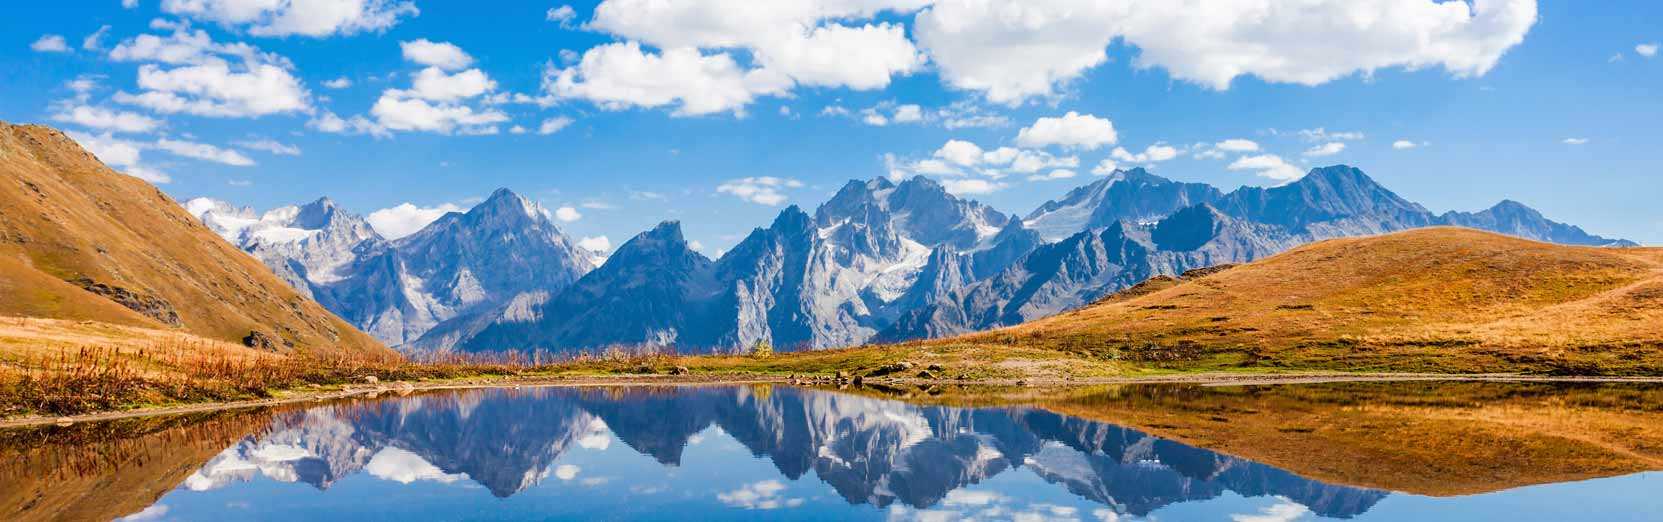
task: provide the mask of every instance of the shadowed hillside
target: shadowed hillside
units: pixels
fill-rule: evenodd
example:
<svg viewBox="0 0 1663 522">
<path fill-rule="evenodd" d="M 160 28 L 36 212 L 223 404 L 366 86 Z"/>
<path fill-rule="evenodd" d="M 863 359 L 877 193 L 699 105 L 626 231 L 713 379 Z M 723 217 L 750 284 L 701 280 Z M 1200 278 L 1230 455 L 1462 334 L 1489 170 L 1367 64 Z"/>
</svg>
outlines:
<svg viewBox="0 0 1663 522">
<path fill-rule="evenodd" d="M 928 344 L 1014 345 L 1053 350 L 1091 358 L 1183 369 L 1240 367 L 1453 372 L 1529 371 L 1568 374 L 1659 374 L 1663 369 L 1663 250 L 1559 246 L 1467 229 L 1429 228 L 1379 236 L 1322 241 L 1256 262 L 1176 282 L 1155 281 L 1131 295 L 1111 296 L 1079 310 L 1013 327 Z"/>
<path fill-rule="evenodd" d="M 17 126 L 0 123 L 0 314 L 107 322 L 125 325 L 176 329 L 209 338 L 238 342 L 253 335 L 250 344 L 282 352 L 301 350 L 338 353 L 389 353 L 386 348 L 281 282 L 256 260 L 227 244 L 154 186 L 111 170 L 61 132 L 40 126 Z"/>
</svg>

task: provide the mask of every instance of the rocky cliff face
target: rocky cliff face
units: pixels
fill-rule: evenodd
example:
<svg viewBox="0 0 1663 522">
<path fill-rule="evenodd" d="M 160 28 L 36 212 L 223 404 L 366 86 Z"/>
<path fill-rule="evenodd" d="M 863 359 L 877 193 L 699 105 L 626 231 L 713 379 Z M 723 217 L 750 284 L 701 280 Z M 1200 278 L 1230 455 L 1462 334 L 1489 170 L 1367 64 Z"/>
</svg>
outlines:
<svg viewBox="0 0 1663 522">
<path fill-rule="evenodd" d="M 595 265 L 591 254 L 579 248 L 557 228 L 545 209 L 504 188 L 466 213 L 450 213 L 414 234 L 391 242 L 376 233 L 367 221 L 324 198 L 305 205 L 278 208 L 254 218 L 251 209 L 236 209 L 222 202 L 200 199 L 187 203 L 204 223 L 261 261 L 285 282 L 376 338 L 406 350 L 447 349 L 479 321 L 478 316 L 496 313 L 519 297 L 561 290 Z M 436 328 L 439 334 L 423 337 Z"/>
</svg>

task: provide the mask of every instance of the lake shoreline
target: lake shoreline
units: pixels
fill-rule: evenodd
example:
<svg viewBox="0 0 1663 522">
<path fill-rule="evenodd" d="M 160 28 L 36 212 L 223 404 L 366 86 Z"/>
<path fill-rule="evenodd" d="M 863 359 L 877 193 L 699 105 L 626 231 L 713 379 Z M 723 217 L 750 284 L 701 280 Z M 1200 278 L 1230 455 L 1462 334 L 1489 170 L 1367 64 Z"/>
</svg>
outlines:
<svg viewBox="0 0 1663 522">
<path fill-rule="evenodd" d="M 802 380 L 785 376 L 696 375 L 624 375 L 620 376 L 547 376 L 419 382 L 403 381 L 346 385 L 339 389 L 317 390 L 285 390 L 281 397 L 232 401 L 200 402 L 59 416 L 29 415 L 0 419 L 0 429 L 7 429 L 256 408 L 311 402 L 324 402 L 359 397 L 427 391 L 501 388 L 645 386 L 723 386 L 765 384 L 808 386 L 828 381 Z M 1209 373 L 1063 379 L 1002 379 L 952 380 L 909 378 L 869 378 L 864 381 L 874 385 L 944 385 L 1000 387 L 1076 387 L 1123 384 L 1191 384 L 1203 386 L 1251 386 L 1357 382 L 1418 382 L 1441 381 L 1538 383 L 1663 383 L 1663 377 L 1581 376 L 1545 376 L 1518 374 L 1348 373 L 1342 372 L 1259 373 Z"/>
</svg>

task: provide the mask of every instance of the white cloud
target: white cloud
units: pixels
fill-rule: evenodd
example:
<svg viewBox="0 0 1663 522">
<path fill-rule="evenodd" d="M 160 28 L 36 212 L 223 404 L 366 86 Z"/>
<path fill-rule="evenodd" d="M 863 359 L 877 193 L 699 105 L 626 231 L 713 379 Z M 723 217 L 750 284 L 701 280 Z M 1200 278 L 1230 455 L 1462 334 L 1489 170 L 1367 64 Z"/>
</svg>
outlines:
<svg viewBox="0 0 1663 522">
<path fill-rule="evenodd" d="M 450 483 L 467 478 L 466 474 L 448 474 L 422 457 L 412 452 L 394 447 L 387 447 L 374 454 L 369 462 L 365 464 L 364 469 L 369 475 L 385 480 L 407 484 L 419 481 L 430 481 L 444 483 Z"/>
<path fill-rule="evenodd" d="M 1637 44 L 1634 49 L 1636 53 L 1643 57 L 1650 58 L 1655 57 L 1659 49 L 1659 44 L 1655 42 L 1651 43 Z"/>
<path fill-rule="evenodd" d="M 1413 149 L 1422 145 L 1409 140 L 1404 140 L 1400 139 L 1393 142 L 1392 144 L 1392 148 L 1398 150 L 1402 150 Z"/>
<path fill-rule="evenodd" d="M 71 52 L 64 37 L 60 35 L 52 34 L 47 34 L 42 36 L 30 45 L 30 49 L 37 52 L 43 52 L 64 53 Z"/>
<path fill-rule="evenodd" d="M 1005 188 L 1005 184 L 991 180 L 971 178 L 973 179 L 949 179 L 941 181 L 944 189 L 953 194 L 961 196 L 991 193 Z"/>
<path fill-rule="evenodd" d="M 324 111 L 306 123 L 307 127 L 323 132 L 335 134 L 367 134 L 379 137 L 384 137 L 391 134 L 384 127 L 362 116 L 354 116 L 350 118 L 342 118 L 330 111 Z"/>
<path fill-rule="evenodd" d="M 102 39 L 111 29 L 111 25 L 102 25 L 99 29 L 85 37 L 82 41 L 82 50 L 95 51 L 100 49 L 102 45 Z"/>
<path fill-rule="evenodd" d="M 1116 147 L 1111 153 L 1111 157 L 1121 162 L 1145 164 L 1167 161 L 1176 158 L 1181 152 L 1177 148 L 1164 144 L 1159 143 L 1146 147 L 1144 151 L 1134 154 L 1121 147 Z"/>
<path fill-rule="evenodd" d="M 1261 155 L 1242 157 L 1229 164 L 1226 168 L 1233 171 L 1253 171 L 1259 176 L 1282 182 L 1292 181 L 1303 177 L 1304 173 L 1298 168 L 1288 163 L 1280 157 L 1272 154 L 1263 154 Z"/>
<path fill-rule="evenodd" d="M 448 213 L 466 211 L 462 207 L 449 203 L 445 203 L 432 207 L 422 207 L 406 202 L 395 206 L 370 212 L 365 219 L 375 231 L 387 239 L 398 239 L 414 233 Z"/>
<path fill-rule="evenodd" d="M 579 220 L 582 218 L 582 214 L 575 208 L 571 206 L 562 206 L 555 210 L 554 215 L 557 219 L 563 222 L 574 222 Z"/>
<path fill-rule="evenodd" d="M 269 139 L 239 141 L 234 144 L 245 148 L 264 151 L 276 155 L 297 156 L 301 155 L 301 150 L 297 147 Z"/>
<path fill-rule="evenodd" d="M 344 89 L 350 87 L 353 83 L 349 78 L 343 77 L 339 77 L 334 79 L 324 81 L 322 85 L 327 88 L 332 89 Z"/>
<path fill-rule="evenodd" d="M 397 92 L 402 96 L 411 96 L 437 102 L 450 102 L 475 97 L 495 89 L 497 83 L 479 69 L 469 69 L 452 74 L 448 74 L 438 67 L 429 67 L 421 70 L 413 76 L 412 89 Z"/>
<path fill-rule="evenodd" d="M 458 70 L 466 68 L 473 63 L 473 58 L 456 45 L 446 42 L 434 42 L 424 38 L 412 41 L 403 41 L 399 44 L 404 59 L 415 63 L 448 71 Z"/>
<path fill-rule="evenodd" d="M 611 251 L 612 247 L 611 243 L 607 236 L 584 237 L 577 242 L 579 247 L 590 251 L 603 253 Z"/>
<path fill-rule="evenodd" d="M 722 493 L 718 493 L 717 497 L 722 503 L 732 507 L 756 510 L 769 510 L 784 507 L 795 507 L 802 504 L 802 499 L 796 498 L 785 498 L 780 495 L 787 488 L 784 484 L 776 480 L 765 480 L 747 484 L 736 490 Z"/>
<path fill-rule="evenodd" d="M 896 107 L 891 119 L 896 123 L 908 123 L 923 121 L 923 114 L 922 109 L 919 105 L 913 104 L 904 104 Z"/>
<path fill-rule="evenodd" d="M 548 9 L 546 13 L 546 21 L 558 23 L 560 27 L 570 29 L 575 27 L 576 11 L 569 5 L 562 5 L 558 7 Z"/>
<path fill-rule="evenodd" d="M 227 149 L 208 144 L 164 138 L 155 143 L 156 148 L 175 155 L 234 166 L 251 166 L 256 163 L 241 152 L 231 149 Z"/>
<path fill-rule="evenodd" d="M 1034 96 L 1051 96 L 1062 85 L 1107 60 L 1105 49 L 1116 36 L 1137 49 L 1134 65 L 1141 68 L 1162 68 L 1175 78 L 1225 90 L 1236 77 L 1251 74 L 1269 82 L 1317 85 L 1345 76 L 1392 67 L 1415 69 L 1441 66 L 1460 78 L 1485 75 L 1507 50 L 1521 42 L 1536 20 L 1536 0 L 1482 0 L 1468 3 L 1427 0 L 1271 0 L 1207 3 L 1205 8 L 1167 0 L 999 2 L 984 0 L 942 0 L 916 17 L 916 37 L 951 86 L 982 92 L 991 102 L 1015 104 Z M 1314 37 L 1324 45 L 1309 45 Z"/>
<path fill-rule="evenodd" d="M 1044 181 L 1066 179 L 1072 178 L 1077 175 L 1075 171 L 1067 169 L 1056 169 L 1046 174 L 1029 176 L 1027 179 L 1030 181 Z"/>
<path fill-rule="evenodd" d="M 66 134 L 104 163 L 117 170 L 152 183 L 168 183 L 172 179 L 165 173 L 140 164 L 142 144 L 113 137 L 107 132 L 101 135 L 91 135 L 70 131 Z"/>
<path fill-rule="evenodd" d="M 867 125 L 876 126 L 885 126 L 889 123 L 889 119 L 885 116 L 879 113 L 874 109 L 869 109 L 862 110 L 862 116 L 861 121 Z"/>
<path fill-rule="evenodd" d="M 1120 169 L 1120 165 L 1112 158 L 1105 158 L 1098 163 L 1091 171 L 1094 175 L 1109 175 Z"/>
<path fill-rule="evenodd" d="M 557 466 L 554 472 L 555 477 L 563 481 L 569 481 L 574 479 L 581 472 L 581 468 L 579 466 L 568 464 L 563 464 L 558 466 Z"/>
<path fill-rule="evenodd" d="M 395 25 L 403 18 L 418 15 L 419 11 L 412 2 L 389 0 L 163 0 L 160 7 L 164 12 L 233 27 L 246 27 L 249 34 L 260 36 L 286 36 L 293 35 L 321 37 L 383 31 Z"/>
<path fill-rule="evenodd" d="M 783 94 L 795 85 L 837 87 L 865 90 L 887 87 L 894 76 L 909 74 L 922 68 L 927 59 L 906 36 L 905 26 L 897 23 L 858 23 L 883 11 L 910 12 L 929 0 L 888 0 L 836 1 L 782 0 L 761 6 L 746 0 L 696 0 L 673 2 L 650 0 L 607 0 L 595 8 L 594 16 L 586 27 L 613 34 L 626 42 L 614 45 L 638 46 L 638 41 L 661 49 L 666 58 L 675 53 L 681 55 L 673 60 L 636 60 L 638 68 L 628 72 L 628 76 L 651 75 L 687 77 L 685 69 L 676 67 L 704 54 L 700 50 L 718 51 L 705 58 L 731 61 L 725 50 L 739 50 L 751 57 L 752 67 L 709 65 L 722 68 L 722 77 L 751 77 L 755 89 L 726 90 L 721 108 L 700 111 L 685 108 L 677 113 L 683 115 L 742 110 L 758 94 Z M 584 77 L 621 76 L 626 72 L 585 69 Z M 617 102 L 604 96 L 584 96 L 598 103 Z M 599 63 L 610 69 L 627 65 L 613 61 Z M 649 107 L 667 105 L 663 102 L 628 104 Z"/>
<path fill-rule="evenodd" d="M 1033 173 L 1045 168 L 1060 167 L 1072 168 L 1078 166 L 1079 161 L 1077 156 L 1067 156 L 1057 157 L 1043 151 L 1029 150 L 1018 150 L 1011 157 L 1009 169 L 1014 172 L 1021 173 Z M 998 153 L 1009 150 L 1003 148 L 993 152 Z"/>
<path fill-rule="evenodd" d="M 1307 157 L 1325 157 L 1335 155 L 1345 150 L 1346 144 L 1342 142 L 1330 142 L 1318 145 L 1304 151 L 1303 155 Z"/>
<path fill-rule="evenodd" d="M 83 105 L 63 106 L 50 117 L 56 121 L 75 124 L 95 129 L 122 132 L 139 133 L 151 131 L 161 126 L 162 121 L 140 114 L 130 112 Z"/>
<path fill-rule="evenodd" d="M 983 149 L 973 143 L 952 138 L 934 153 L 934 157 L 946 160 L 955 164 L 963 166 L 973 166 L 982 162 Z"/>
<path fill-rule="evenodd" d="M 131 9 L 136 8 L 138 4 L 138 0 L 121 0 L 121 6 L 126 9 Z"/>
<path fill-rule="evenodd" d="M 692 47 L 669 48 L 659 53 L 645 52 L 634 42 L 599 45 L 587 50 L 577 65 L 561 69 L 550 68 L 544 79 L 545 90 L 556 97 L 588 100 L 607 110 L 619 110 L 636 107 L 652 108 L 675 105 L 674 114 L 683 116 L 700 115 L 731 111 L 738 114 L 758 96 L 783 94 L 790 87 L 790 79 L 768 70 L 758 69 L 746 71 L 726 53 L 704 54 Z"/>
<path fill-rule="evenodd" d="M 288 71 L 269 65 L 261 65 L 247 72 L 233 72 L 224 64 L 204 64 L 165 70 L 153 65 L 140 66 L 139 86 L 150 90 L 135 95 L 120 91 L 113 97 L 118 102 L 145 107 L 160 113 L 183 113 L 214 117 L 254 117 L 272 114 L 303 111 L 309 107 L 309 94 Z"/>
<path fill-rule="evenodd" d="M 1040 117 L 1030 126 L 1020 130 L 1016 141 L 1020 146 L 1037 148 L 1054 145 L 1058 146 L 1091 150 L 1107 145 L 1114 145 L 1118 140 L 1118 135 L 1111 120 L 1071 111 L 1061 117 Z"/>
<path fill-rule="evenodd" d="M 567 127 L 575 121 L 572 118 L 563 116 L 544 119 L 539 126 L 538 130 L 538 134 L 545 135 L 553 134 Z"/>
<path fill-rule="evenodd" d="M 1291 522 L 1305 517 L 1310 512 L 1308 507 L 1282 498 L 1277 504 L 1264 508 L 1258 514 L 1235 514 L 1231 515 L 1232 522 Z"/>
<path fill-rule="evenodd" d="M 1313 142 L 1346 141 L 1355 141 L 1364 139 L 1365 135 L 1361 132 L 1353 131 L 1341 131 L 1333 132 L 1321 127 L 1311 129 L 1305 129 L 1298 131 L 1298 135 L 1306 141 Z"/>
<path fill-rule="evenodd" d="M 1582 145 L 1587 144 L 1590 140 L 1586 138 L 1576 137 L 1569 138 L 1562 139 L 1562 143 L 1569 145 Z"/>
<path fill-rule="evenodd" d="M 394 89 L 386 90 L 369 111 L 376 119 L 374 125 L 362 125 L 357 121 L 332 122 L 326 127 L 321 123 L 319 129 L 342 128 L 334 123 L 347 123 L 346 128 L 372 134 L 378 129 L 434 132 L 444 134 L 458 133 L 465 134 L 493 134 L 497 132 L 496 124 L 508 121 L 508 115 L 493 109 L 477 110 L 465 105 L 442 103 L 431 103 L 419 97 L 404 97 L 405 92 Z"/>
<path fill-rule="evenodd" d="M 743 178 L 727 181 L 717 187 L 717 192 L 730 194 L 752 203 L 770 206 L 777 206 L 785 202 L 789 198 L 779 191 L 786 188 L 799 188 L 803 186 L 801 182 L 793 179 L 764 176 Z"/>
<path fill-rule="evenodd" d="M 1255 142 L 1250 140 L 1235 138 L 1237 139 L 1227 139 L 1219 142 L 1214 145 L 1219 150 L 1230 152 L 1251 152 L 1258 151 L 1261 147 Z"/>
</svg>

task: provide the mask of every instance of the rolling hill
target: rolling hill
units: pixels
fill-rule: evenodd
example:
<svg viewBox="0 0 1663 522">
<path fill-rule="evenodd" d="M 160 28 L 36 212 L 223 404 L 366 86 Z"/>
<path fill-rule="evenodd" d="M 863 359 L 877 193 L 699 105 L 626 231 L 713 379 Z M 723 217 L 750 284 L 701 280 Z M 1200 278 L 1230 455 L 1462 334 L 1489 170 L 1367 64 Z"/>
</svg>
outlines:
<svg viewBox="0 0 1663 522">
<path fill-rule="evenodd" d="M 225 242 L 158 189 L 141 180 L 111 170 L 61 132 L 44 126 L 0 124 L 0 315 L 91 321 L 171 330 L 283 352 L 391 355 L 391 351 L 285 284 L 258 261 Z"/>
<path fill-rule="evenodd" d="M 936 345 L 1020 346 L 1159 368 L 1189 369 L 1280 368 L 1483 373 L 1501 371 L 1572 374 L 1659 374 L 1663 366 L 1663 249 L 1560 246 L 1470 229 L 1435 227 L 1375 236 L 1320 241 L 1245 265 L 1178 278 L 1158 277 L 1074 311 L 1012 327 L 925 343 Z"/>
</svg>

